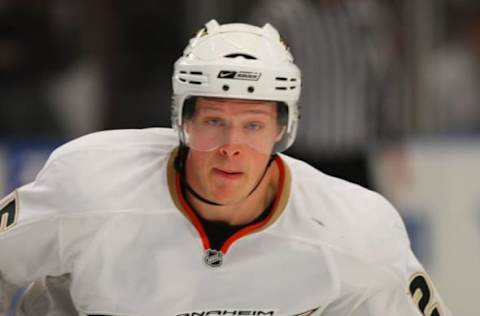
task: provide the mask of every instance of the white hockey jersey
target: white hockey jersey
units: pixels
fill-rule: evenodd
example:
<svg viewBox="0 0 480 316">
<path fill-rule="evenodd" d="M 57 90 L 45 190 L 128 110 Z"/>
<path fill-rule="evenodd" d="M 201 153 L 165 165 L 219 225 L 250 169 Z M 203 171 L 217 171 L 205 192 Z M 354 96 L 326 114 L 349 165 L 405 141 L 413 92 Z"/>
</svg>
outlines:
<svg viewBox="0 0 480 316">
<path fill-rule="evenodd" d="M 34 182 L 20 188 L 0 202 L 0 290 L 4 305 L 8 299 L 7 285 L 26 286 L 32 281 L 43 279 L 30 288 L 20 307 L 19 315 L 46 315 L 173 316 L 252 315 L 392 316 L 449 315 L 423 269 L 410 250 L 409 241 L 400 217 L 391 205 L 379 195 L 355 185 L 319 172 L 303 162 L 281 154 L 275 161 L 280 171 L 280 183 L 270 215 L 261 222 L 246 227 L 229 238 L 222 248 L 223 265 L 212 267 L 219 258 L 208 252 L 209 241 L 200 223 L 182 196 L 173 162 L 178 141 L 176 134 L 170 129 L 149 129 L 100 132 L 77 139 L 55 150 Z"/>
</svg>

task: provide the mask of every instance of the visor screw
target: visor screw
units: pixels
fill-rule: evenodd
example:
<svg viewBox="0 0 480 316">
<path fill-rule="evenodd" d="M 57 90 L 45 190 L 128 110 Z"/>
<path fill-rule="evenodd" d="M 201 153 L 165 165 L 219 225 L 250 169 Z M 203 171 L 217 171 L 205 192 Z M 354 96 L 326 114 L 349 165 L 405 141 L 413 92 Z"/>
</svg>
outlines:
<svg viewBox="0 0 480 316">
<path fill-rule="evenodd" d="M 227 85 L 223 85 L 222 88 L 224 91 L 228 91 L 229 90 L 229 86 Z"/>
<path fill-rule="evenodd" d="M 253 86 L 249 86 L 247 90 L 249 93 L 253 93 L 255 90 Z"/>
</svg>

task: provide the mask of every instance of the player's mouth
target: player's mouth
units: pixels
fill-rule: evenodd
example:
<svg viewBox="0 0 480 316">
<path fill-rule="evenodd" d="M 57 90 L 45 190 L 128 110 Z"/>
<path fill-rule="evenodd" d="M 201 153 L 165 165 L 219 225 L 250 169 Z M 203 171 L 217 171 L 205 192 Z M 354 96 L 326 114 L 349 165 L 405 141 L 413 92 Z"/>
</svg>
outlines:
<svg viewBox="0 0 480 316">
<path fill-rule="evenodd" d="M 230 170 L 218 169 L 220 168 L 214 168 L 213 170 L 214 174 L 222 178 L 232 180 L 236 180 L 242 177 L 243 173 L 243 172 L 236 171 Z"/>
</svg>

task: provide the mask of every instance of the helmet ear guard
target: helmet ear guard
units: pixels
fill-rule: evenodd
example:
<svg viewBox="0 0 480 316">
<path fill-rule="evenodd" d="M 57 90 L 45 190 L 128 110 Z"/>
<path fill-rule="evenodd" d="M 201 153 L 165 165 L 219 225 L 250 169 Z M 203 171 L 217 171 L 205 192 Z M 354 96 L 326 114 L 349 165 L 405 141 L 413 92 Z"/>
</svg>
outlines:
<svg viewBox="0 0 480 316">
<path fill-rule="evenodd" d="M 189 42 L 182 56 L 175 62 L 173 78 L 172 126 L 178 131 L 181 141 L 185 141 L 182 131 L 183 120 L 188 113 L 183 112 L 189 108 L 193 108 L 191 104 L 197 96 L 216 97 L 221 98 L 277 101 L 279 105 L 279 123 L 286 126 L 283 137 L 275 144 L 274 153 L 284 151 L 293 143 L 296 135 L 299 112 L 298 103 L 301 87 L 300 69 L 293 63 L 293 58 L 276 29 L 267 24 L 261 28 L 254 26 L 240 23 L 220 25 L 214 20 L 210 20 Z M 280 110 L 286 105 L 286 109 Z"/>
</svg>

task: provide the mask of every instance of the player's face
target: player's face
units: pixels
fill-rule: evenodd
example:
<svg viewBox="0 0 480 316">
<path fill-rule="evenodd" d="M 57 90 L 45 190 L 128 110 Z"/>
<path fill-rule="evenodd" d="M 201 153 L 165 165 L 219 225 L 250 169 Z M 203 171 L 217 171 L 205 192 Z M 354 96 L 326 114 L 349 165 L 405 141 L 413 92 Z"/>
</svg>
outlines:
<svg viewBox="0 0 480 316">
<path fill-rule="evenodd" d="M 262 176 L 274 145 L 283 131 L 277 124 L 277 108 L 275 102 L 266 101 L 208 98 L 198 98 L 191 122 L 195 127 L 189 126 L 190 130 L 195 128 L 194 139 L 201 145 L 191 146 L 186 164 L 187 172 L 187 181 L 193 189 L 206 198 L 222 204 L 233 204 L 243 200 L 255 186 Z M 201 147 L 203 138 L 222 140 L 207 150 L 207 146 Z M 215 134 L 214 138 L 209 137 Z"/>
</svg>

